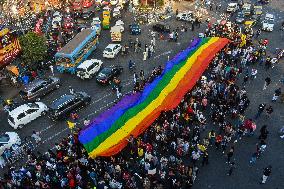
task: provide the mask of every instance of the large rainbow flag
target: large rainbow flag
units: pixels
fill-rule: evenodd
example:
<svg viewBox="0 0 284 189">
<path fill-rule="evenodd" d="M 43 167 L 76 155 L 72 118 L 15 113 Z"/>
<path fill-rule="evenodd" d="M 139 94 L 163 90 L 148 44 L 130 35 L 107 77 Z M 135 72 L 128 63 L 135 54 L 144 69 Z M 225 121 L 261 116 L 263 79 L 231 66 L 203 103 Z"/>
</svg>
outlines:
<svg viewBox="0 0 284 189">
<path fill-rule="evenodd" d="M 214 37 L 210 38 L 196 39 L 183 51 L 175 56 L 172 60 L 168 61 L 162 74 L 153 81 L 153 82 L 146 86 L 143 92 L 124 96 L 116 105 L 101 114 L 87 127 L 82 130 L 79 135 L 79 139 L 87 151 L 90 157 L 94 158 L 98 156 L 109 156 L 114 155 L 122 150 L 127 144 L 127 139 L 132 135 L 136 137 L 146 130 L 158 117 L 162 111 L 170 110 L 178 106 L 178 105 L 186 93 L 192 89 L 211 61 L 217 53 L 229 43 L 229 39 Z"/>
</svg>

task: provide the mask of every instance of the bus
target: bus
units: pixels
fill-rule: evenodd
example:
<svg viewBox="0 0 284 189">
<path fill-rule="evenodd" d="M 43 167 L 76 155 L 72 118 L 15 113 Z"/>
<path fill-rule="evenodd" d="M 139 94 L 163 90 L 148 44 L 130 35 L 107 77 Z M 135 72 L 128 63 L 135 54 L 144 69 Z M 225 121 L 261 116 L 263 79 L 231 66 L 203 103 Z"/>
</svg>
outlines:
<svg viewBox="0 0 284 189">
<path fill-rule="evenodd" d="M 84 29 L 79 33 L 70 41 L 59 51 L 55 54 L 55 58 L 57 67 L 57 69 L 60 73 L 67 72 L 75 75 L 76 69 L 80 64 L 86 60 L 91 53 L 91 52 L 95 50 L 98 44 L 98 36 L 96 30 L 92 29 Z"/>
<path fill-rule="evenodd" d="M 11 33 L 9 29 L 4 26 L 0 26 L 0 68 L 2 68 L 9 64 L 13 60 L 15 59 L 18 54 L 19 54 L 21 49 L 19 41 L 16 36 L 12 33 Z"/>
</svg>

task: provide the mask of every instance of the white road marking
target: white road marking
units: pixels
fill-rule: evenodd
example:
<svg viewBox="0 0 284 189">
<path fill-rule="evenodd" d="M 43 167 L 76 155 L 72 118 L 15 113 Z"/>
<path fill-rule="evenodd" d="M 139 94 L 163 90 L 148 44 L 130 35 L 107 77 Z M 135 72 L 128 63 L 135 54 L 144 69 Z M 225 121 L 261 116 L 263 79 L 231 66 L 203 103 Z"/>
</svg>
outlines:
<svg viewBox="0 0 284 189">
<path fill-rule="evenodd" d="M 167 51 L 161 54 L 154 57 L 154 59 L 156 59 L 162 56 L 170 54 L 172 51 L 172 50 L 168 51 Z"/>
</svg>

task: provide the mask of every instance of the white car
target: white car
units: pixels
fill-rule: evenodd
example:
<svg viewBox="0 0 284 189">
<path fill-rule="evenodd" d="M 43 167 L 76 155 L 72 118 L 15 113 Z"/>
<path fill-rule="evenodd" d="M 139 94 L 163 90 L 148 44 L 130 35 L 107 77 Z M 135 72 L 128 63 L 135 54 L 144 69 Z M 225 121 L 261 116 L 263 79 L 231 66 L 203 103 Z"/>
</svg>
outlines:
<svg viewBox="0 0 284 189">
<path fill-rule="evenodd" d="M 77 68 L 77 76 L 82 79 L 90 79 L 101 69 L 103 62 L 101 60 L 93 59 L 89 59 L 91 60 L 87 60 L 80 64 Z"/>
<path fill-rule="evenodd" d="M 237 11 L 238 9 L 238 4 L 236 3 L 229 3 L 227 7 L 227 12 L 232 13 Z"/>
<path fill-rule="evenodd" d="M 115 58 L 115 57 L 120 51 L 122 47 L 120 44 L 110 44 L 104 49 L 103 53 L 103 57 L 108 58 Z"/>
<path fill-rule="evenodd" d="M 2 155 L 6 148 L 9 149 L 15 144 L 17 145 L 21 145 L 21 140 L 19 136 L 16 132 L 5 132 L 5 134 L 0 134 L 0 156 Z"/>
<path fill-rule="evenodd" d="M 275 21 L 274 15 L 270 14 L 266 14 L 264 20 L 262 22 L 262 30 L 267 31 L 273 31 L 274 27 L 274 19 Z"/>
<path fill-rule="evenodd" d="M 176 19 L 182 21 L 186 21 L 190 22 L 195 21 L 193 14 L 191 11 L 187 11 L 189 12 L 185 12 L 179 13 L 176 17 Z"/>
<path fill-rule="evenodd" d="M 121 20 L 117 20 L 115 24 L 115 26 L 119 27 L 120 28 L 120 32 L 123 32 L 124 30 L 124 22 Z"/>
<path fill-rule="evenodd" d="M 113 6 L 117 5 L 119 1 L 117 0 L 110 0 L 110 4 Z"/>
<path fill-rule="evenodd" d="M 9 112 L 8 113 L 8 123 L 15 129 L 21 128 L 25 125 L 29 123 L 42 115 L 46 114 L 46 113 L 48 110 L 48 108 L 44 103 L 40 102 L 36 102 L 34 103 L 30 103 L 24 104 L 16 108 Z"/>
</svg>

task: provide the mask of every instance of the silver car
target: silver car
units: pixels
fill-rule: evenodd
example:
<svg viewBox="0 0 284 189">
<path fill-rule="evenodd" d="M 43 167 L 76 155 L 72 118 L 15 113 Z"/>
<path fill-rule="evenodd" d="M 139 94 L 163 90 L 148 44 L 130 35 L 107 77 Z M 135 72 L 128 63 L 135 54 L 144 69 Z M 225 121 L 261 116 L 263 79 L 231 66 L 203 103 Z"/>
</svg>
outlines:
<svg viewBox="0 0 284 189">
<path fill-rule="evenodd" d="M 45 95 L 54 90 L 59 88 L 60 86 L 60 79 L 55 77 L 48 77 L 50 78 L 42 79 L 37 79 L 28 84 L 24 89 L 20 91 L 20 95 L 24 100 L 29 101 L 39 101 L 41 97 L 45 96 Z"/>
</svg>

